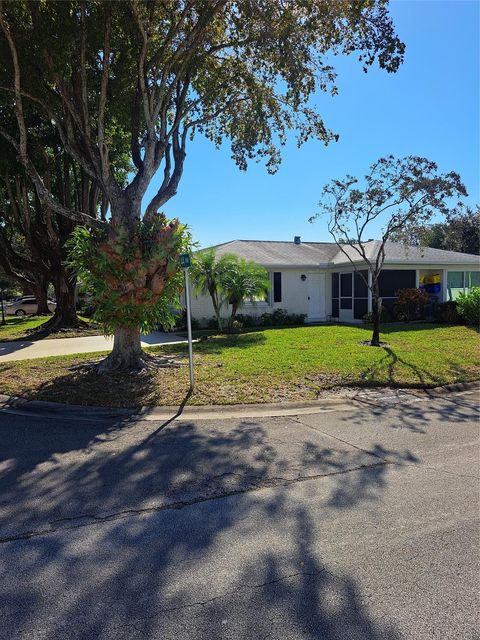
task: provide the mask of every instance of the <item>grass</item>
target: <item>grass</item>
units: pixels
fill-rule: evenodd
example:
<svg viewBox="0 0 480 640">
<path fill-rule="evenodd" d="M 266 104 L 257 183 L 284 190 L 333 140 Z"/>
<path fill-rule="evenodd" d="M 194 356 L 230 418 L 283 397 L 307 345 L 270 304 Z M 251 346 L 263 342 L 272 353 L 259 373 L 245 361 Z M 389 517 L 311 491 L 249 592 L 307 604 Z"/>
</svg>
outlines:
<svg viewBox="0 0 480 640">
<path fill-rule="evenodd" d="M 465 382 L 480 379 L 480 342 L 477 330 L 461 326 L 407 325 L 383 326 L 382 339 L 389 345 L 382 348 L 361 346 L 360 342 L 370 337 L 369 328 L 336 325 L 255 331 L 235 336 L 216 336 L 194 345 L 196 372 L 196 389 L 189 402 L 196 405 L 287 401 L 316 399 L 324 390 L 344 387 L 386 386 L 405 387 L 432 387 L 455 382 Z M 79 404 L 127 407 L 146 405 L 178 405 L 185 397 L 188 387 L 187 345 L 166 345 L 150 351 L 172 354 L 183 364 L 179 369 L 162 369 L 134 375 L 114 374 L 107 379 L 95 373 L 72 369 L 76 365 L 101 359 L 100 353 L 4 363 L 0 365 L 0 392 L 37 399 Z"/>
<path fill-rule="evenodd" d="M 53 316 L 47 316 L 27 316 L 23 317 L 9 316 L 6 317 L 6 325 L 0 325 L 0 342 L 32 339 L 33 334 Z M 81 337 L 91 335 L 98 335 L 102 333 L 102 330 L 87 318 L 79 316 L 80 319 L 91 324 L 91 326 L 65 330 L 48 335 L 43 339 L 50 339 L 70 337 Z"/>
</svg>

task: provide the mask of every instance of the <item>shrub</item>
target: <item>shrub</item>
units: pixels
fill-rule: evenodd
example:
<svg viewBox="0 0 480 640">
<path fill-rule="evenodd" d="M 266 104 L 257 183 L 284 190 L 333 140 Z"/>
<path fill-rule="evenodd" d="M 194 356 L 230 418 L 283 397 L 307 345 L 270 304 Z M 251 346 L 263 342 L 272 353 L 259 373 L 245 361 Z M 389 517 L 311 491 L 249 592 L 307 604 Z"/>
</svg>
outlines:
<svg viewBox="0 0 480 640">
<path fill-rule="evenodd" d="M 408 322 L 414 320 L 419 320 L 424 319 L 427 305 L 429 301 L 429 296 L 423 289 L 417 288 L 404 288 L 406 289 L 401 289 L 396 292 L 397 299 L 394 306 L 396 316 L 398 320 Z"/>
<path fill-rule="evenodd" d="M 438 322 L 448 324 L 457 324 L 461 323 L 461 319 L 459 315 L 456 301 L 448 301 L 443 303 L 439 303 L 435 308 L 434 313 L 434 319 Z"/>
<path fill-rule="evenodd" d="M 181 314 L 177 316 L 175 321 L 174 330 L 179 331 L 187 331 L 187 325 L 186 310 L 187 309 L 183 308 Z M 192 331 L 200 329 L 200 324 L 199 320 L 192 316 L 191 319 L 191 325 Z"/>
<path fill-rule="evenodd" d="M 242 323 L 237 320 L 233 320 L 229 325 L 228 329 L 228 333 L 233 334 L 239 334 L 242 328 Z"/>
<path fill-rule="evenodd" d="M 237 314 L 236 319 L 240 322 L 241 322 L 243 327 L 246 328 L 258 326 L 260 322 L 258 317 L 246 314 Z"/>
<path fill-rule="evenodd" d="M 381 311 L 380 318 L 380 322 L 384 324 L 389 323 L 393 321 L 392 315 L 386 307 L 382 306 Z M 363 322 L 366 324 L 373 324 L 373 313 L 369 312 L 363 316 Z"/>
<path fill-rule="evenodd" d="M 307 314 L 288 314 L 286 324 L 291 325 L 301 325 L 305 323 L 305 319 L 307 318 Z"/>
<path fill-rule="evenodd" d="M 285 319 L 287 315 L 287 311 L 284 309 L 277 309 L 271 313 L 266 313 L 262 314 L 261 319 L 262 325 L 267 326 L 281 325 L 285 324 Z"/>
<path fill-rule="evenodd" d="M 480 321 L 480 287 L 474 287 L 467 293 L 460 293 L 457 302 L 457 308 L 460 316 L 468 325 L 478 325 Z"/>
<path fill-rule="evenodd" d="M 271 313 L 266 313 L 262 314 L 261 319 L 263 326 L 276 326 L 299 325 L 303 324 L 306 318 L 306 314 L 299 314 L 289 313 L 284 309 L 277 309 Z"/>
<path fill-rule="evenodd" d="M 210 318 L 207 321 L 206 326 L 208 329 L 217 330 L 218 330 L 218 321 L 216 317 L 215 316 Z"/>
</svg>

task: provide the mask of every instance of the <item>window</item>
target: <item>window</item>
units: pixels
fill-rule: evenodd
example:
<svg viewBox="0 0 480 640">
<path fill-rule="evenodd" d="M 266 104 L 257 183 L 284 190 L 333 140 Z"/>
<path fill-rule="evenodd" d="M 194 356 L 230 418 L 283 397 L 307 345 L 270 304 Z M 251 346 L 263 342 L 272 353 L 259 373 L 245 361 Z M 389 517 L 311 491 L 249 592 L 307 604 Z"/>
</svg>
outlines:
<svg viewBox="0 0 480 640">
<path fill-rule="evenodd" d="M 281 272 L 273 272 L 273 302 L 276 303 L 282 302 L 282 285 Z"/>
<path fill-rule="evenodd" d="M 353 302 L 352 298 L 353 292 L 353 273 L 342 273 L 340 276 L 340 309 L 349 310 L 353 308 Z"/>
<path fill-rule="evenodd" d="M 466 287 L 468 288 L 479 287 L 480 285 L 480 271 L 472 271 L 470 272 L 466 272 L 467 279 L 466 280 Z"/>
<path fill-rule="evenodd" d="M 360 272 L 355 272 L 354 277 L 354 298 L 368 298 L 368 287 L 366 283 L 368 280 L 368 271 L 364 270 Z"/>
<path fill-rule="evenodd" d="M 354 319 L 362 319 L 368 312 L 368 298 L 354 298 Z"/>
<path fill-rule="evenodd" d="M 368 313 L 368 271 L 364 270 L 360 272 L 354 272 L 354 291 L 353 314 L 354 319 L 361 319 Z"/>
<path fill-rule="evenodd" d="M 267 293 L 259 295 L 244 301 L 243 305 L 244 307 L 261 305 L 265 306 L 266 305 L 270 305 L 272 299 L 271 296 L 271 289 Z M 272 272 L 269 273 L 270 282 L 274 278 Z"/>
<path fill-rule="evenodd" d="M 352 293 L 353 289 L 352 284 L 352 273 L 343 273 L 340 278 L 341 292 L 341 297 L 343 298 L 348 297 L 352 297 Z"/>
<path fill-rule="evenodd" d="M 332 283 L 331 281 L 332 287 L 332 298 L 338 298 L 339 296 L 339 273 L 332 273 Z"/>
<path fill-rule="evenodd" d="M 455 272 L 451 271 L 453 272 L 448 272 L 447 277 L 447 284 L 448 288 L 459 289 L 463 290 L 464 286 L 464 272 Z"/>
<path fill-rule="evenodd" d="M 460 293 L 467 293 L 471 288 L 480 286 L 480 271 L 449 271 L 447 274 L 447 298 L 452 301 L 457 299 Z"/>
<path fill-rule="evenodd" d="M 332 317 L 337 318 L 339 317 L 339 273 L 336 272 L 331 274 L 331 284 L 332 306 Z"/>
<path fill-rule="evenodd" d="M 269 296 L 270 295 L 267 294 L 255 297 L 254 297 L 244 303 L 247 304 L 251 304 L 253 305 L 259 303 L 264 303 L 268 304 L 269 302 Z"/>
<path fill-rule="evenodd" d="M 415 270 L 390 270 L 382 270 L 379 276 L 378 283 L 379 283 L 380 297 L 385 298 L 391 298 L 396 297 L 396 292 L 401 289 L 408 288 L 415 288 L 416 284 L 416 274 Z"/>
</svg>

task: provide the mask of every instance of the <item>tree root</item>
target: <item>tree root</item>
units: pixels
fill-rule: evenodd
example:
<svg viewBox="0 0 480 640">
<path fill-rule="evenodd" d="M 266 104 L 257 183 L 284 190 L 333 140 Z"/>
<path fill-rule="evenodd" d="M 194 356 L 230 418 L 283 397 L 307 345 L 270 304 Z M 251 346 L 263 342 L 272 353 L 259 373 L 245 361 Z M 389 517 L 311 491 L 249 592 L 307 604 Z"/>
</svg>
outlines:
<svg viewBox="0 0 480 640">
<path fill-rule="evenodd" d="M 50 319 L 39 327 L 25 331 L 29 339 L 38 340 L 44 338 L 52 334 L 75 330 L 80 330 L 90 327 L 89 323 L 77 318 L 74 322 L 64 322 L 62 318 L 55 317 L 55 315 L 50 317 Z"/>
<path fill-rule="evenodd" d="M 82 372 L 94 372 L 101 375 L 112 373 L 136 373 L 149 372 L 165 368 L 179 368 L 185 364 L 172 358 L 156 356 L 145 352 L 140 353 L 142 354 L 131 357 L 126 360 L 112 353 L 108 356 L 99 362 L 97 362 L 70 366 L 68 370 Z"/>
<path fill-rule="evenodd" d="M 372 344 L 372 341 L 370 340 L 364 340 L 366 341 L 361 341 L 358 343 L 362 346 L 371 346 L 378 347 L 382 348 L 391 346 L 388 344 L 390 343 L 380 341 L 378 345 Z"/>
</svg>

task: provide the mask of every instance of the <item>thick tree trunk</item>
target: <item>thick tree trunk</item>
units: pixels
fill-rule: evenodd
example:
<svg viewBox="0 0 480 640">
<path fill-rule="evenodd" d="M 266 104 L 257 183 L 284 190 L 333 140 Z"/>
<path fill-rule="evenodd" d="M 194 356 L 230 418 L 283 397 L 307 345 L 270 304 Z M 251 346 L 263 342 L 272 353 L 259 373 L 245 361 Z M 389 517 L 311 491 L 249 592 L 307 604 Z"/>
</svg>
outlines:
<svg viewBox="0 0 480 640">
<path fill-rule="evenodd" d="M 32 292 L 36 299 L 37 303 L 37 315 L 51 315 L 51 311 L 48 307 L 47 299 L 48 299 L 47 293 L 48 287 L 48 278 L 41 276 L 36 278 L 32 288 Z"/>
<path fill-rule="evenodd" d="M 104 373 L 118 371 L 124 372 L 141 370 L 152 365 L 156 358 L 142 350 L 139 328 L 131 327 L 119 327 L 115 329 L 113 349 L 109 356 L 98 365 L 97 372 Z M 121 223 L 131 230 L 132 237 L 137 233 L 135 229 L 137 221 L 141 218 L 140 204 L 141 200 L 124 197 L 118 199 L 110 198 L 110 202 L 112 214 L 112 220 L 117 223 Z"/>
<path fill-rule="evenodd" d="M 76 279 L 69 274 L 66 270 L 62 269 L 56 276 L 53 281 L 56 299 L 56 307 L 52 321 L 52 328 L 56 329 L 69 328 L 77 328 L 81 323 L 76 312 L 75 289 L 76 291 Z"/>
<path fill-rule="evenodd" d="M 380 325 L 381 313 L 382 301 L 376 292 L 373 297 L 372 304 L 372 309 L 373 331 L 371 342 L 371 346 L 380 347 Z"/>
<path fill-rule="evenodd" d="M 122 327 L 115 330 L 113 349 L 109 356 L 99 364 L 98 369 L 99 373 L 104 373 L 112 371 L 120 371 L 139 370 L 145 367 L 146 356 L 141 347 L 141 343 L 140 332 L 136 329 L 132 328 Z"/>
<path fill-rule="evenodd" d="M 77 317 L 75 303 L 75 297 L 76 281 L 62 268 L 53 280 L 56 298 L 56 306 L 55 311 L 52 317 L 38 328 L 34 333 L 36 339 L 40 339 L 63 329 L 73 329 L 85 326 L 85 323 Z"/>
</svg>

